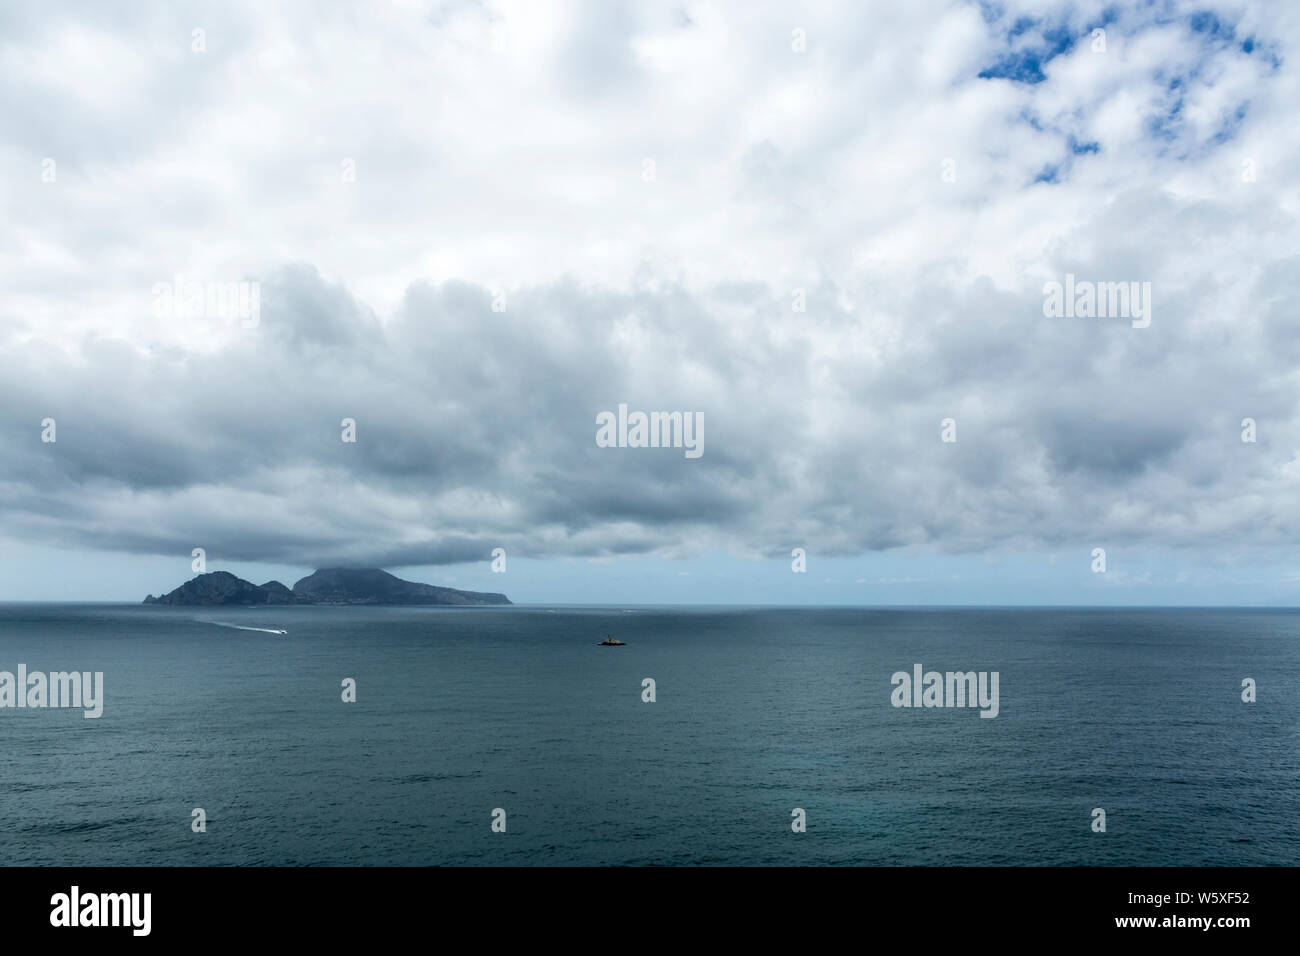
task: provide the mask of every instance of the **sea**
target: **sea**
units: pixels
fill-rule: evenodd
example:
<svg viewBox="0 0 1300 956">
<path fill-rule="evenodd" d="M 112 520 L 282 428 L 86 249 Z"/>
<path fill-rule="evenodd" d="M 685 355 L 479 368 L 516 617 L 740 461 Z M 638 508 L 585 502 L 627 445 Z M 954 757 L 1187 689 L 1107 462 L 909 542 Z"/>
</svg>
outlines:
<svg viewBox="0 0 1300 956">
<path fill-rule="evenodd" d="M 103 672 L 101 717 L 73 708 L 0 708 L 0 865 L 598 865 L 929 866 L 1297 865 L 1300 861 L 1300 611 L 1260 609 L 606 607 L 161 607 L 132 605 L 0 604 L 0 670 Z M 998 714 L 983 718 L 979 707 L 896 707 L 894 676 L 919 666 L 925 671 L 998 674 Z M 608 634 L 626 646 L 597 647 Z"/>
</svg>

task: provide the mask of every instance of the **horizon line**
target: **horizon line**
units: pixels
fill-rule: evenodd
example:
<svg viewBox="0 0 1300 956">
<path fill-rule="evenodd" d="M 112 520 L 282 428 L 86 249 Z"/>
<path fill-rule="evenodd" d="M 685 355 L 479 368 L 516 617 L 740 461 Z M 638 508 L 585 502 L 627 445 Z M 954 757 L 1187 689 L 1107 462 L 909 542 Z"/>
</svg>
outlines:
<svg viewBox="0 0 1300 956">
<path fill-rule="evenodd" d="M 1221 604 L 919 604 L 773 604 L 740 602 L 610 603 L 583 603 L 513 602 L 508 605 L 400 604 L 369 603 L 341 604 L 307 602 L 296 604 L 270 604 L 156 605 L 130 600 L 17 600 L 3 599 L 0 605 L 72 605 L 152 607 L 222 608 L 369 607 L 455 608 L 460 609 L 595 608 L 682 608 L 686 607 L 715 608 L 723 607 L 801 610 L 806 609 L 1010 609 L 1069 610 L 1300 610 L 1300 605 L 1252 604 L 1229 605 Z"/>
</svg>

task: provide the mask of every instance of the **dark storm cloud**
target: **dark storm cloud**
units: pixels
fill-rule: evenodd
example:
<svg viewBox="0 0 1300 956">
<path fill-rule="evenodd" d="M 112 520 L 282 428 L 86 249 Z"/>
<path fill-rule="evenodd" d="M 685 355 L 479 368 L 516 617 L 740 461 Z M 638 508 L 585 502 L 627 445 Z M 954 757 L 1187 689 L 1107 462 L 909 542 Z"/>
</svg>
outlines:
<svg viewBox="0 0 1300 956">
<path fill-rule="evenodd" d="M 781 327 L 755 322 L 741 339 L 702 302 L 673 287 L 623 295 L 564 283 L 513 292 L 507 312 L 493 312 L 491 291 L 467 283 L 415 284 L 395 318 L 382 324 L 346 290 L 296 265 L 267 279 L 258 327 L 230 330 L 221 348 L 205 353 L 149 352 L 124 342 L 90 338 L 71 357 L 35 348 L 13 350 L 4 386 L 6 527 L 10 534 L 68 546 L 183 554 L 199 546 L 221 559 L 314 564 L 350 561 L 400 566 L 484 559 L 496 545 L 523 556 L 596 555 L 719 547 L 778 555 L 796 541 L 832 555 L 918 543 L 956 551 L 1020 537 L 1054 540 L 1081 534 L 1141 534 L 1139 525 L 1190 507 L 1211 508 L 1226 484 L 1275 483 L 1264 454 L 1242 455 L 1234 415 L 1195 379 L 1208 356 L 1172 354 L 1146 379 L 1124 377 L 1131 350 L 1109 351 L 1103 339 L 1068 326 L 1054 343 L 1030 323 L 1036 363 L 959 345 L 984 317 L 1034 311 L 1039 299 L 999 295 L 977 281 L 947 297 L 949 319 L 913 336 L 907 348 L 874 359 L 845 353 L 810 358 L 808 340 L 780 350 Z M 705 454 L 689 461 L 680 449 L 608 449 L 595 445 L 596 414 L 623 403 L 632 409 L 703 411 Z M 1039 369 L 1092 343 L 1071 382 L 1043 382 Z M 872 333 L 872 322 L 841 313 L 834 320 L 844 341 Z M 1268 375 L 1238 382 L 1235 404 L 1250 408 Z M 740 295 L 757 315 L 767 306 L 759 291 L 731 289 L 722 296 L 731 307 Z M 1007 318 L 1002 337 L 1013 356 L 1027 350 Z M 957 419 L 957 443 L 939 442 L 940 419 Z M 57 418 L 58 443 L 41 443 L 39 422 Z M 357 421 L 357 443 L 340 440 L 344 418 Z M 924 382 L 891 399 L 890 382 Z M 935 304 L 924 291 L 910 308 L 923 314 Z M 1295 515 L 1273 508 L 1273 519 L 1293 525 Z M 1116 502 L 1128 502 L 1132 515 L 1116 515 Z"/>
</svg>

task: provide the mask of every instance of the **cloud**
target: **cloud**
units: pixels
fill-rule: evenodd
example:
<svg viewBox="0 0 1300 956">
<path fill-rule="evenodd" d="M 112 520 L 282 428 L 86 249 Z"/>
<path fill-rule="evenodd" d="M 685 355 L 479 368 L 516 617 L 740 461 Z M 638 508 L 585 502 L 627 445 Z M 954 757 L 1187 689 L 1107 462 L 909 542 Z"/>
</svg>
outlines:
<svg viewBox="0 0 1300 956">
<path fill-rule="evenodd" d="M 226 560 L 403 566 L 485 560 L 494 546 L 524 557 L 786 555 L 793 541 L 828 556 L 907 546 L 956 553 L 1088 539 L 1204 548 L 1284 541 L 1296 534 L 1296 217 L 1295 53 L 1300 17 L 1221 2 L 1189 16 L 1146 5 L 931 3 L 885 6 L 868 17 L 853 3 L 799 11 L 756 3 L 741 11 L 689 3 L 649 14 L 641 5 L 394 4 L 358 17 L 348 5 L 241 5 L 148 12 L 57 5 L 39 17 L 7 11 L 10 43 L 0 50 L 0 99 L 7 111 L 0 226 L 0 491 L 4 534 L 17 542 L 158 554 L 204 548 Z M 618 407 L 703 412 L 706 453 L 596 447 L 596 415 Z M 1154 321 L 1045 318 L 1042 285 L 1069 273 L 1091 280 L 1151 282 Z M 178 275 L 206 282 L 260 282 L 259 324 L 154 314 L 151 290 Z M 1259 443 L 1240 442 L 1240 420 L 1258 419 Z M 57 443 L 39 441 L 44 417 L 58 420 Z M 957 442 L 940 442 L 940 420 L 956 419 Z M 342 419 L 356 419 L 358 442 L 341 442 Z M 1105 53 L 1090 48 L 1094 25 L 1107 29 Z M 206 52 L 191 50 L 192 29 L 206 30 Z M 56 160 L 57 180 L 41 182 L 43 159 Z M 792 30 L 806 31 L 807 52 L 791 49 Z"/>
</svg>

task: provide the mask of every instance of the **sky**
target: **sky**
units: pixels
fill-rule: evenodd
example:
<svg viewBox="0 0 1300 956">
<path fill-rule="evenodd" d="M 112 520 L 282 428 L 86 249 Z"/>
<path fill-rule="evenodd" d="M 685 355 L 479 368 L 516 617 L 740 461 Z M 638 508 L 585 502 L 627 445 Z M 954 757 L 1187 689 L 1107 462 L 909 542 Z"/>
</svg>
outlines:
<svg viewBox="0 0 1300 956">
<path fill-rule="evenodd" d="M 0 7 L 0 601 L 136 601 L 192 578 L 194 548 L 212 569 L 291 584 L 318 566 L 380 566 L 412 579 L 543 603 L 1299 605 L 1300 235 L 1300 5 L 1238 2 L 723 2 L 57 3 Z M 702 422 L 698 447 L 603 447 L 597 418 L 623 407 Z M 1048 313 L 1051 284 L 1133 290 L 1128 314 Z"/>
</svg>

